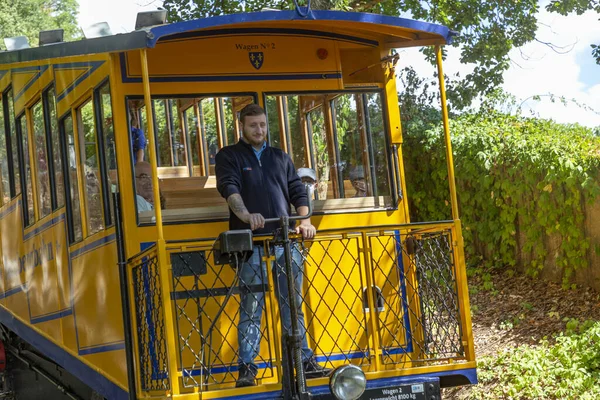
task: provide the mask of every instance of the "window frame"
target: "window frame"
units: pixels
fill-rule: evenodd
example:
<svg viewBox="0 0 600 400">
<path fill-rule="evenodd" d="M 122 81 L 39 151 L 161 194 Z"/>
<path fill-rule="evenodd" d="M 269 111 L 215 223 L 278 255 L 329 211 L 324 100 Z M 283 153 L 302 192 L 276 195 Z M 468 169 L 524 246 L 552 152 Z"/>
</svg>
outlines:
<svg viewBox="0 0 600 400">
<path fill-rule="evenodd" d="M 92 97 L 94 114 L 94 121 L 96 132 L 96 138 L 97 154 L 100 159 L 99 164 L 101 179 L 101 185 L 102 203 L 104 218 L 104 230 L 114 226 L 115 221 L 112 215 L 109 202 L 113 201 L 109 185 L 108 168 L 106 164 L 105 143 L 104 131 L 102 119 L 104 117 L 100 92 L 104 86 L 108 86 L 111 103 L 111 113 L 113 120 L 113 134 L 117 135 L 114 131 L 114 109 L 112 105 L 113 101 L 113 96 L 108 76 L 94 88 Z M 85 100 L 79 107 L 85 104 Z M 115 162 L 117 161 L 115 152 Z"/>
<path fill-rule="evenodd" d="M 32 221 L 30 221 L 28 208 L 27 179 L 25 168 L 25 161 L 23 143 L 23 136 L 21 119 L 25 118 L 25 127 L 29 131 L 27 114 L 30 112 L 30 108 L 25 108 L 15 119 L 15 130 L 17 142 L 18 159 L 20 174 L 22 210 L 23 218 L 23 227 L 27 228 L 31 226 L 35 223 L 37 215 L 36 210 L 36 197 L 35 188 L 33 182 L 34 171 L 31 171 L 31 158 L 30 139 L 27 131 L 26 131 L 30 167 L 32 182 L 32 191 L 33 211 L 33 216 Z"/>
<path fill-rule="evenodd" d="M 102 174 L 100 166 L 102 162 L 101 158 L 97 124 L 96 109 L 94 97 L 94 90 L 85 94 L 73 109 L 75 113 L 74 128 L 76 140 L 77 153 L 79 154 L 78 165 L 78 177 L 81 188 L 80 195 L 83 194 L 83 201 L 80 197 L 80 204 L 83 205 L 82 219 L 82 223 L 85 227 L 83 231 L 83 239 L 97 234 L 107 229 L 107 224 L 104 211 L 105 210 L 104 185 L 102 181 Z M 101 175 L 97 182 L 100 186 L 100 193 L 102 224 L 102 228 L 94 232 L 90 231 L 90 217 L 88 211 L 88 201 L 87 182 L 84 165 L 87 159 L 83 160 L 82 156 L 86 151 L 86 146 L 85 137 L 82 142 L 82 136 L 86 134 L 82 131 L 83 125 L 83 120 L 79 118 L 82 115 L 81 110 L 89 104 L 92 106 L 93 120 L 93 126 L 95 137 L 94 145 L 98 165 L 97 167 Z"/>
<path fill-rule="evenodd" d="M 6 124 L 4 121 L 6 117 L 3 106 L 5 94 L 0 92 L 0 112 L 3 118 L 2 125 L 0 128 L 0 136 L 2 136 L 4 140 L 5 151 L 7 159 L 6 160 L 6 171 L 1 171 L 0 175 L 0 179 L 3 179 L 2 173 L 6 173 L 7 178 L 7 193 L 5 190 L 3 182 L 0 182 L 0 206 L 5 204 L 4 200 L 5 196 L 8 199 L 7 202 L 10 202 L 11 198 L 11 190 L 10 167 L 9 156 L 11 152 L 7 143 L 6 136 Z"/>
<path fill-rule="evenodd" d="M 9 196 L 12 200 L 20 193 L 16 193 L 15 176 L 14 168 L 15 164 L 14 159 L 14 155 L 12 151 L 12 138 L 10 134 L 11 130 L 11 124 L 13 124 L 15 131 L 15 138 L 17 141 L 17 152 L 19 148 L 18 139 L 16 133 L 16 120 L 15 115 L 11 115 L 8 102 L 10 97 L 12 97 L 12 85 L 9 85 L 2 93 L 2 106 L 4 114 L 4 128 L 7 150 L 7 155 L 9 170 L 9 184 L 10 192 Z M 20 156 L 17 153 L 17 164 Z M 13 114 L 14 112 L 14 99 L 13 101 Z"/>
<path fill-rule="evenodd" d="M 53 140 L 60 140 L 60 129 L 58 125 L 59 120 L 56 114 L 57 113 L 56 106 L 54 111 L 57 124 L 57 138 L 52 137 L 52 116 L 50 115 L 49 94 L 51 90 L 54 90 L 54 99 L 55 103 L 56 92 L 54 83 L 52 83 L 43 90 L 41 95 L 44 119 L 44 123 L 46 138 L 47 153 L 50 160 L 48 168 L 50 178 L 51 202 L 51 207 L 53 212 L 59 210 L 56 182 L 56 172 L 54 160 L 58 156 L 61 160 L 61 166 L 64 162 L 64 153 L 57 155 L 54 154 L 53 144 Z M 64 183 L 64 173 L 63 175 L 63 184 L 65 191 L 67 187 Z M 59 148 L 61 152 L 63 150 L 59 142 Z"/>
<path fill-rule="evenodd" d="M 67 219 L 67 233 L 69 245 L 78 243 L 84 240 L 86 236 L 85 225 L 83 222 L 85 217 L 81 212 L 81 199 L 82 195 L 81 191 L 79 163 L 79 156 L 77 148 L 75 125 L 73 121 L 73 116 L 74 110 L 70 107 L 58 120 L 58 128 L 61 151 L 66 155 L 63 159 L 62 167 L 65 184 L 65 203 Z M 81 239 L 75 239 L 74 223 L 74 219 L 72 206 L 71 187 L 70 167 L 69 162 L 67 137 L 65 127 L 65 120 L 70 117 L 72 122 L 75 152 L 75 164 L 77 168 L 77 188 L 79 200 L 80 210 L 81 229 L 82 235 Z"/>
<path fill-rule="evenodd" d="M 54 212 L 54 205 L 52 185 L 54 181 L 52 175 L 53 168 L 49 165 L 53 164 L 53 159 L 50 152 L 48 151 L 49 145 L 48 134 L 46 122 L 46 117 L 44 105 L 44 100 L 42 96 L 39 97 L 35 97 L 35 99 L 27 109 L 27 115 L 31 116 L 31 120 L 27 121 L 31 130 L 31 135 L 32 143 L 30 147 L 34 150 L 32 154 L 34 157 L 32 165 L 33 165 L 34 173 L 32 176 L 32 183 L 36 188 L 36 192 L 37 192 L 40 175 L 38 169 L 37 159 L 35 135 L 35 123 L 33 113 L 33 108 L 39 103 L 41 107 L 42 117 L 42 125 L 44 140 L 44 144 L 46 147 L 47 169 L 49 181 L 50 199 L 50 210 L 48 214 L 42 216 L 42 205 L 39 200 L 40 193 L 36 193 L 37 197 L 36 206 L 37 212 L 36 217 L 38 221 L 49 216 Z"/>
</svg>

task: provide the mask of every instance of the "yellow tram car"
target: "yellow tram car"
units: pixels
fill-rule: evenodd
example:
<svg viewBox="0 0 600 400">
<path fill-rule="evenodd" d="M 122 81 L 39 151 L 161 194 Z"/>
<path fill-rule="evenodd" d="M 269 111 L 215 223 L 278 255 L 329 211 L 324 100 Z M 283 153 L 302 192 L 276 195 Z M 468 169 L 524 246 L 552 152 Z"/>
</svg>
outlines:
<svg viewBox="0 0 600 400">
<path fill-rule="evenodd" d="M 245 399 L 282 398 L 286 392 L 278 311 L 271 274 L 262 289 L 266 298 L 257 386 L 236 389 L 238 295 L 233 284 L 236 270 L 215 262 L 215 239 L 228 228 L 228 207 L 215 188 L 215 155 L 222 147 L 240 140 L 238 113 L 246 104 L 257 103 L 267 110 L 269 144 L 290 154 L 296 167 L 312 168 L 317 174 L 312 220 L 318 231 L 316 238 L 303 242 L 304 274 L 303 310 L 306 317 L 307 340 L 320 363 L 338 372 L 348 365 L 358 366 L 362 399 L 439 399 L 440 388 L 477 382 L 461 229 L 456 196 L 441 63 L 441 46 L 449 42 L 454 32 L 443 26 L 388 16 L 300 8 L 294 11 L 269 11 L 222 16 L 170 24 L 158 23 L 127 33 L 0 52 L 0 174 L 0 234 L 2 258 L 0 286 L 0 323 L 16 336 L 106 398 Z M 438 59 L 453 220 L 411 224 L 409 217 L 402 155 L 403 149 L 395 70 L 399 62 L 392 49 L 435 45 Z M 344 398 L 330 377 L 307 379 L 304 395 L 314 398 Z M 139 177 L 133 164 L 148 160 L 152 172 Z M 132 133 L 136 128 L 145 134 L 147 144 L 137 149 Z M 253 240 L 272 247 L 274 236 L 257 236 Z M 152 206 L 141 209 L 139 196 Z M 266 250 L 264 260 L 274 260 Z"/>
</svg>

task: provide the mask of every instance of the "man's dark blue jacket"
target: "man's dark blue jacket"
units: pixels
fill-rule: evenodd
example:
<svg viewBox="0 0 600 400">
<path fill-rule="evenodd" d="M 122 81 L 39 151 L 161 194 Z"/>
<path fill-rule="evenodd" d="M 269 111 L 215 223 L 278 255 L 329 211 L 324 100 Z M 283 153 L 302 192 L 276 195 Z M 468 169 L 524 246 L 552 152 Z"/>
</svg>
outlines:
<svg viewBox="0 0 600 400">
<path fill-rule="evenodd" d="M 236 193 L 240 194 L 249 213 L 260 213 L 265 218 L 278 218 L 284 215 L 291 215 L 291 203 L 296 209 L 301 206 L 308 206 L 308 199 L 305 188 L 296 171 L 290 156 L 281 150 L 268 146 L 262 151 L 260 162 L 257 158 L 251 145 L 241 139 L 237 144 L 224 147 L 216 155 L 216 167 L 217 188 L 221 195 L 226 199 L 231 195 Z M 230 209 L 230 229 L 249 229 L 250 225 L 241 221 Z M 278 227 L 278 223 L 271 223 L 260 229 L 255 230 L 254 234 L 270 233 Z"/>
</svg>

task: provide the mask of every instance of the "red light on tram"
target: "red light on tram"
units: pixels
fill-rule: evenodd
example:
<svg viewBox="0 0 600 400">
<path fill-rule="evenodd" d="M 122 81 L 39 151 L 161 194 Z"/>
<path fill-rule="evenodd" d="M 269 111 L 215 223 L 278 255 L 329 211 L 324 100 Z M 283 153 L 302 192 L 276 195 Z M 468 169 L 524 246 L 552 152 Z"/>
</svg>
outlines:
<svg viewBox="0 0 600 400">
<path fill-rule="evenodd" d="M 317 57 L 322 60 L 326 59 L 328 57 L 328 53 L 327 49 L 323 48 L 319 48 L 317 51 Z"/>
</svg>

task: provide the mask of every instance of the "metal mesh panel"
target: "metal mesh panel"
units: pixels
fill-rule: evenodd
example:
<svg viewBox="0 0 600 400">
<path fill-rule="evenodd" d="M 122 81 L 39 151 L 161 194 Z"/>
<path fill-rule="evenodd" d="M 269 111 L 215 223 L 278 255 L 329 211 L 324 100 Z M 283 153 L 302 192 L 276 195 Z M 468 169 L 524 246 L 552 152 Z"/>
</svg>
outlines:
<svg viewBox="0 0 600 400">
<path fill-rule="evenodd" d="M 409 236 L 393 233 L 371 237 L 370 241 L 374 283 L 380 288 L 384 306 L 378 313 L 379 332 L 384 364 L 398 364 L 413 361 L 432 361 L 465 356 L 462 344 L 459 306 L 452 246 L 451 233 L 448 231 Z"/>
<path fill-rule="evenodd" d="M 257 301 L 260 307 L 268 284 L 264 269 L 240 279 L 240 270 L 228 265 L 215 265 L 213 257 L 213 251 L 206 246 L 202 250 L 170 253 L 173 270 L 173 289 L 172 298 L 175 303 L 177 334 L 179 341 L 179 350 L 182 367 L 183 385 L 187 387 L 200 386 L 207 390 L 212 384 L 215 389 L 220 385 L 230 386 L 236 381 L 239 360 L 238 328 L 242 295 Z M 263 316 L 261 324 L 250 321 L 248 329 L 255 329 L 258 333 L 258 340 L 261 350 L 254 361 L 258 368 L 257 379 L 269 378 L 274 376 L 269 334 L 268 319 Z M 262 258 L 262 247 L 259 252 L 256 256 Z"/>
<path fill-rule="evenodd" d="M 296 250 L 302 257 L 292 257 L 293 273 L 302 275 L 303 285 L 300 290 L 295 290 L 305 316 L 306 335 L 308 347 L 314 351 L 315 360 L 326 367 L 350 363 L 363 366 L 370 365 L 367 325 L 363 299 L 364 278 L 359 255 L 359 236 L 330 239 L 319 239 L 296 246 Z M 277 277 L 285 274 L 285 259 L 281 257 L 276 260 Z"/>
<path fill-rule="evenodd" d="M 140 377 L 142 390 L 146 391 L 155 390 L 168 390 L 170 386 L 168 375 L 167 352 L 165 336 L 165 323 L 157 257 L 156 252 L 149 252 L 147 256 L 143 257 L 132 269 L 138 345 Z"/>
<path fill-rule="evenodd" d="M 328 235 L 293 244 L 290 268 L 286 268 L 283 246 L 274 239 L 254 247 L 254 258 L 242 268 L 216 264 L 211 242 L 169 244 L 168 254 L 171 264 L 173 323 L 177 340 L 179 370 L 183 386 L 208 391 L 235 386 L 239 364 L 251 348 L 257 350 L 252 359 L 258 370 L 256 378 L 262 383 L 281 383 L 281 377 L 276 378 L 275 367 L 283 362 L 273 354 L 280 337 L 290 327 L 289 295 L 294 293 L 300 306 L 298 320 L 304 338 L 302 355 L 304 362 L 310 358 L 329 368 L 351 363 L 372 370 L 377 356 L 385 369 L 430 365 L 464 357 L 455 261 L 451 228 L 402 232 L 390 230 Z M 169 389 L 163 308 L 155 251 L 150 251 L 132 268 L 133 276 L 142 390 Z M 295 287 L 290 291 L 287 286 L 286 270 L 291 270 Z M 249 318 L 249 303 L 254 311 L 261 311 Z M 269 264 L 261 263 L 267 249 Z"/>
</svg>

